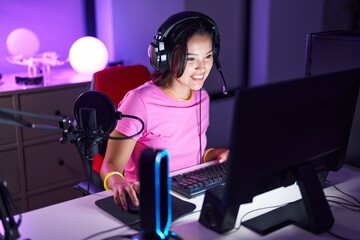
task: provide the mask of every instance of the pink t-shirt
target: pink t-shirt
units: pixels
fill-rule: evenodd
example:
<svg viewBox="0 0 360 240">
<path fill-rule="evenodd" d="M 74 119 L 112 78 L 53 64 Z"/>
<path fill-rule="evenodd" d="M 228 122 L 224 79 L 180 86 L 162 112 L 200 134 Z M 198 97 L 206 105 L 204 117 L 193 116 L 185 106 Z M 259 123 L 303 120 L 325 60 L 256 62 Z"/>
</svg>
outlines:
<svg viewBox="0 0 360 240">
<path fill-rule="evenodd" d="M 206 131 L 209 125 L 209 94 L 204 90 L 194 92 L 194 96 L 191 100 L 183 102 L 172 98 L 165 93 L 150 81 L 127 93 L 124 98 L 119 104 L 118 110 L 125 115 L 130 115 L 138 117 L 144 121 L 144 132 L 132 138 L 138 141 L 125 169 L 125 176 L 128 181 L 138 181 L 138 162 L 142 153 L 146 148 L 157 149 L 165 149 L 169 151 L 170 158 L 169 163 L 170 172 L 199 164 L 207 142 L 206 137 Z M 116 130 L 128 136 L 135 134 L 141 129 L 141 124 L 137 121 L 131 118 L 123 118 L 117 122 Z M 200 130 L 201 132 L 201 153 L 200 150 Z M 200 102 L 200 95 L 202 99 Z"/>
</svg>

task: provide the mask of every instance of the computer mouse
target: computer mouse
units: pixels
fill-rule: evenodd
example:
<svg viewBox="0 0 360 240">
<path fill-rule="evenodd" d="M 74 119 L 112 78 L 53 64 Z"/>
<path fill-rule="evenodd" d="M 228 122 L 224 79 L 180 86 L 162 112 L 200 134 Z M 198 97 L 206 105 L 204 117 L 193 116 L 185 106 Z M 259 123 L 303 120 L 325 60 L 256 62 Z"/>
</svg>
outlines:
<svg viewBox="0 0 360 240">
<path fill-rule="evenodd" d="M 128 211 L 131 213 L 133 213 L 138 214 L 140 210 L 140 204 L 139 206 L 135 206 L 132 201 L 129 194 L 127 194 L 125 195 L 128 207 Z M 137 194 L 137 197 L 140 201 L 140 196 L 141 195 Z"/>
</svg>

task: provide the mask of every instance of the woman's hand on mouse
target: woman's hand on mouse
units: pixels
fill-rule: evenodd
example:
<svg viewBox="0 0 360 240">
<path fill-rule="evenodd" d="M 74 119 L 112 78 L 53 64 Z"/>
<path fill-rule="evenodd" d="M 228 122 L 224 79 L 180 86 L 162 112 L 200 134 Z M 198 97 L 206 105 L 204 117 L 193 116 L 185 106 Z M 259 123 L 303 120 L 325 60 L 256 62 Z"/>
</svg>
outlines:
<svg viewBox="0 0 360 240">
<path fill-rule="evenodd" d="M 136 195 L 140 193 L 140 186 L 139 182 L 131 182 L 123 181 L 125 182 L 120 182 L 115 184 L 112 189 L 114 194 L 114 200 L 117 205 L 121 208 L 127 211 L 128 209 L 128 205 L 126 199 L 126 194 L 128 194 L 132 201 L 135 206 L 137 206 L 140 204 L 138 199 Z"/>
</svg>

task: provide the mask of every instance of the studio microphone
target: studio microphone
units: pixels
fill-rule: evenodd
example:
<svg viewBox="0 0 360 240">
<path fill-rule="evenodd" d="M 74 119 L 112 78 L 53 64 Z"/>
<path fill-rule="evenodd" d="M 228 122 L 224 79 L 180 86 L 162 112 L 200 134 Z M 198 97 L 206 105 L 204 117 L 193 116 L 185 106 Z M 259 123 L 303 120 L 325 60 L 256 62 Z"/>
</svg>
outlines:
<svg viewBox="0 0 360 240">
<path fill-rule="evenodd" d="M 105 94 L 99 91 L 94 90 L 90 90 L 81 94 L 76 100 L 74 107 L 74 113 L 76 121 L 81 128 L 80 133 L 80 138 L 82 138 L 89 143 L 92 141 L 101 142 L 102 140 L 115 139 L 128 139 L 133 137 L 141 133 L 144 129 L 144 125 L 143 121 L 139 118 L 135 116 L 123 114 L 117 110 L 116 106 L 110 98 Z M 130 136 L 122 137 L 110 137 L 110 133 L 114 130 L 118 121 L 123 118 L 132 118 L 139 122 L 141 126 L 139 131 Z M 93 150 L 89 150 L 90 152 L 97 149 L 93 147 Z"/>
<path fill-rule="evenodd" d="M 79 125 L 82 130 L 82 135 L 80 139 L 84 147 L 84 153 L 86 157 L 90 160 L 91 159 L 99 152 L 98 145 L 99 140 L 98 137 L 98 133 L 97 135 L 98 130 L 96 114 L 96 110 L 92 108 L 80 108 L 79 111 L 80 117 L 80 121 Z"/>
<path fill-rule="evenodd" d="M 119 117 L 115 115 L 117 111 L 115 106 L 111 99 L 106 95 L 98 91 L 86 91 L 79 96 L 76 100 L 74 107 L 74 114 L 76 121 L 80 127 L 82 132 L 86 132 L 90 134 L 89 130 L 90 131 L 99 128 L 99 133 L 103 135 L 110 134 L 115 128 L 117 121 Z"/>
</svg>

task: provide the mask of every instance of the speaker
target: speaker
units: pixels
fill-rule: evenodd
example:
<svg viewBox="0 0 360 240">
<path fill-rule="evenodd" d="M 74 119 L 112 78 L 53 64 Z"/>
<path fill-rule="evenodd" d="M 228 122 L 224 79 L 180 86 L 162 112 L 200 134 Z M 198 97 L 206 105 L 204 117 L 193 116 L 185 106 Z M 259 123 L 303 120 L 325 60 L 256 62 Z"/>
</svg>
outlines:
<svg viewBox="0 0 360 240">
<path fill-rule="evenodd" d="M 218 186 L 213 188 L 206 191 L 205 196 L 202 207 L 200 216 L 198 221 L 204 226 L 211 230 L 221 234 L 226 232 L 234 228 L 236 221 L 240 205 L 239 203 L 230 203 L 225 196 L 225 186 L 221 185 L 223 186 Z"/>
<path fill-rule="evenodd" d="M 148 49 L 148 53 L 150 60 L 151 64 L 155 70 L 162 73 L 169 70 L 169 65 L 170 53 L 167 38 L 171 32 L 174 28 L 180 26 L 180 24 L 185 25 L 189 20 L 198 19 L 204 19 L 209 22 L 213 29 L 213 35 L 212 37 L 214 45 L 214 53 L 213 51 L 215 65 L 219 67 L 219 62 L 218 57 L 220 49 L 220 36 L 215 22 L 208 16 L 204 14 L 198 12 L 192 11 L 184 11 L 171 16 L 159 27 L 157 35 L 154 37 L 154 41 L 149 45 Z"/>
</svg>

